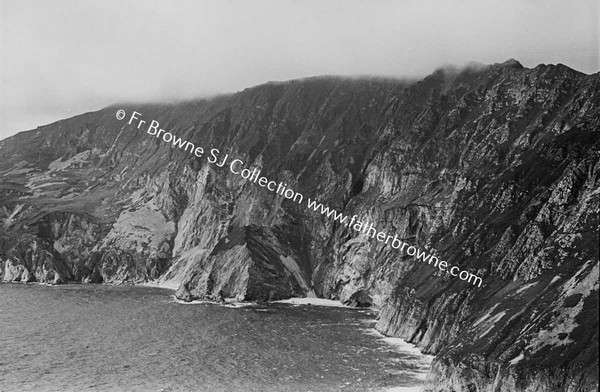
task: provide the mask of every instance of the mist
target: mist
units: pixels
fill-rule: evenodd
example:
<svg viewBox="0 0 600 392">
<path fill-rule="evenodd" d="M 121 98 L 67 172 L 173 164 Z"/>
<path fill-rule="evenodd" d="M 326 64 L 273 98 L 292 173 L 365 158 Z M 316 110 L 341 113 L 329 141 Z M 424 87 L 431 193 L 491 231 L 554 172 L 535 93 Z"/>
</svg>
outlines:
<svg viewBox="0 0 600 392">
<path fill-rule="evenodd" d="M 361 1 L 357 0 L 323 1 L 278 0 L 268 1 L 101 1 L 37 1 L 3 0 L 0 4 L 0 76 L 2 85 L 0 100 L 0 140 L 15 133 L 109 105 L 118 101 L 171 101 L 237 91 L 257 84 L 322 75 L 366 75 L 403 78 L 423 77 L 441 66 L 452 64 L 460 66 L 473 62 L 488 64 L 515 58 L 528 68 L 542 63 L 561 63 L 584 73 L 595 73 L 599 70 L 598 1 L 584 0 L 576 2 L 524 0 L 493 1 L 481 0 L 441 1 Z"/>
</svg>

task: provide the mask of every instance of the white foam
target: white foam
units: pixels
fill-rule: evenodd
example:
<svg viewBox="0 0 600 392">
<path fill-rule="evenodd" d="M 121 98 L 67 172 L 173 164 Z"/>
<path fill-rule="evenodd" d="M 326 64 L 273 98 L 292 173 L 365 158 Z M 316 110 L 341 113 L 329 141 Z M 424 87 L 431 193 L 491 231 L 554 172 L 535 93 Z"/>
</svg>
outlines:
<svg viewBox="0 0 600 392">
<path fill-rule="evenodd" d="M 378 337 L 389 345 L 394 347 L 397 351 L 415 356 L 414 360 L 418 368 L 410 371 L 411 376 L 421 381 L 420 385 L 394 387 L 386 389 L 387 392 L 418 392 L 422 391 L 424 382 L 428 373 L 430 365 L 434 358 L 432 355 L 422 354 L 420 350 L 414 345 L 405 341 L 400 338 L 394 338 L 385 336 L 378 331 L 372 328 L 364 329 L 362 330 L 366 333 L 374 335 Z"/>
<path fill-rule="evenodd" d="M 180 300 L 174 297 L 173 296 L 174 302 L 184 305 L 189 305 L 208 304 L 212 304 L 215 302 L 203 300 L 195 300 L 188 302 Z"/>
<path fill-rule="evenodd" d="M 224 303 L 216 303 L 224 307 L 235 308 L 239 308 L 252 307 L 257 306 L 257 303 L 253 302 L 240 302 L 235 299 L 236 298 L 226 298 Z"/>
<path fill-rule="evenodd" d="M 317 306 L 338 307 L 349 308 L 349 307 L 336 300 L 325 299 L 321 298 L 309 297 L 304 298 L 292 298 L 283 300 L 273 301 L 275 303 L 281 303 L 297 305 L 313 305 Z"/>
<path fill-rule="evenodd" d="M 180 283 L 172 281 L 149 281 L 151 282 L 146 282 L 138 284 L 141 286 L 145 286 L 162 288 L 169 289 L 175 291 L 179 288 Z"/>
<path fill-rule="evenodd" d="M 419 386 L 412 386 L 408 387 L 395 387 L 387 389 L 386 392 L 421 392 L 423 389 L 423 387 Z"/>
<path fill-rule="evenodd" d="M 233 299 L 225 299 L 225 302 L 219 302 L 211 300 L 199 300 L 185 301 L 178 299 L 173 295 L 173 301 L 179 304 L 188 305 L 196 305 L 207 304 L 216 305 L 229 308 L 241 308 L 252 307 L 257 306 L 257 303 L 251 302 L 239 302 Z"/>
<path fill-rule="evenodd" d="M 434 356 L 421 353 L 420 349 L 415 345 L 407 342 L 401 338 L 388 337 L 388 336 L 382 334 L 378 331 L 373 328 L 365 329 L 363 330 L 367 333 L 372 334 L 378 337 L 383 341 L 391 345 L 396 347 L 399 351 L 417 356 L 422 359 L 422 363 L 430 364 L 434 358 Z"/>
</svg>

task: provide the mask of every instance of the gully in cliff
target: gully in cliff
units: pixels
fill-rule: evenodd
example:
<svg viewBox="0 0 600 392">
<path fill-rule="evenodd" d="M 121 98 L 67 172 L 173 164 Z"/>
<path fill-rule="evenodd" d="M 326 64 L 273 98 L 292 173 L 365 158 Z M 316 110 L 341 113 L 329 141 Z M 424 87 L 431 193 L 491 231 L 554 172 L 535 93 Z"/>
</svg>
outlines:
<svg viewBox="0 0 600 392">
<path fill-rule="evenodd" d="M 285 187 L 289 184 L 285 183 L 272 181 L 260 175 L 261 171 L 254 167 L 252 171 L 249 169 L 244 167 L 244 162 L 239 159 L 232 159 L 229 165 L 229 168 L 232 173 L 238 175 L 247 180 L 255 183 L 262 187 L 265 187 L 269 190 L 283 196 L 300 204 L 301 204 L 305 196 L 289 188 Z M 218 167 L 223 167 L 227 161 L 229 154 L 226 154 L 220 163 L 217 163 L 220 151 L 214 147 L 210 152 L 211 156 L 207 158 L 209 163 L 217 164 Z"/>
<path fill-rule="evenodd" d="M 462 270 L 457 266 L 449 266 L 447 262 L 439 258 L 427 251 L 423 251 L 390 235 L 383 231 L 377 232 L 373 224 L 369 225 L 358 220 L 356 215 L 350 217 L 309 198 L 307 198 L 307 207 L 331 219 L 336 220 L 360 233 L 375 238 L 380 242 L 391 245 L 393 249 L 398 249 L 419 261 L 432 265 L 440 271 L 479 287 L 482 285 L 482 278 L 466 270 Z M 286 198 L 301 205 L 304 199 L 303 195 L 287 187 L 286 183 L 272 181 L 261 175 L 261 171 L 257 168 L 248 169 L 242 160 L 237 158 L 233 159 L 227 154 L 222 156 L 218 148 L 212 148 L 206 161 L 221 168 L 228 164 L 230 172 Z M 147 133 L 185 151 L 199 158 L 203 157 L 205 151 L 203 147 L 196 145 L 160 128 L 159 121 L 152 120 L 148 126 Z M 141 119 L 142 114 L 134 110 L 128 122 L 129 126 L 136 120 L 138 129 L 148 122 Z M 123 120 L 127 114 L 122 109 L 116 112 L 117 119 Z"/>
<path fill-rule="evenodd" d="M 209 163 L 214 164 L 219 167 L 223 167 L 229 162 L 229 169 L 232 173 L 257 184 L 262 187 L 266 187 L 269 191 L 274 192 L 298 203 L 301 204 L 304 199 L 303 195 L 287 187 L 287 183 L 277 182 L 270 180 L 263 176 L 260 176 L 261 171 L 256 168 L 252 170 L 244 167 L 244 162 L 239 159 L 234 159 L 230 160 L 229 154 L 225 154 L 221 159 L 219 156 L 220 152 L 217 148 L 212 148 L 207 159 Z M 159 128 L 160 125 L 158 121 L 152 120 L 148 126 L 147 133 L 158 138 L 162 138 L 163 141 L 190 153 L 201 159 L 204 154 L 204 148 L 200 146 L 196 146 L 192 143 L 181 138 L 171 133 Z M 132 122 L 137 121 L 137 130 L 148 122 L 141 119 L 142 114 L 134 110 L 127 124 L 132 125 Z M 122 109 L 116 112 L 117 119 L 122 120 L 126 115 Z"/>
</svg>

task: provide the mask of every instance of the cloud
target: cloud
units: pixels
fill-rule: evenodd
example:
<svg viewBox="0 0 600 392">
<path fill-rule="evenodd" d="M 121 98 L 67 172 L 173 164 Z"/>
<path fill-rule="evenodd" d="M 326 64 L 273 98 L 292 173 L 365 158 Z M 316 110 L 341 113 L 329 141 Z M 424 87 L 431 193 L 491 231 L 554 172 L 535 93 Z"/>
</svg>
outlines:
<svg viewBox="0 0 600 392">
<path fill-rule="evenodd" d="M 574 3 L 555 0 L 543 1 L 508 0 L 499 2 L 479 0 L 439 1 L 280 0 L 150 1 L 84 1 L 76 0 L 37 1 L 3 0 L 0 4 L 0 70 L 2 89 L 0 108 L 0 139 L 16 132 L 124 100 L 162 101 L 231 92 L 272 80 L 284 80 L 324 74 L 409 77 L 424 76 L 444 64 L 493 63 L 515 58 L 526 66 L 560 62 L 586 73 L 598 72 L 598 8 L 596 0 L 584 0 Z"/>
</svg>

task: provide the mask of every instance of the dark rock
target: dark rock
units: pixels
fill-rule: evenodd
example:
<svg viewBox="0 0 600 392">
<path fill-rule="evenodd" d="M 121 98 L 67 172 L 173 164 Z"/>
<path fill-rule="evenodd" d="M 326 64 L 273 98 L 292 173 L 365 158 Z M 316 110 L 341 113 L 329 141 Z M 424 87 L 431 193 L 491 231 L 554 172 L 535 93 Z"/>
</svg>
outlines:
<svg viewBox="0 0 600 392">
<path fill-rule="evenodd" d="M 360 290 L 351 295 L 349 299 L 343 302 L 346 305 L 353 307 L 371 307 L 373 304 L 373 300 L 364 290 Z"/>
<path fill-rule="evenodd" d="M 298 250 L 280 239 L 281 233 L 274 229 L 250 225 L 231 232 L 215 245 L 211 253 L 193 263 L 182 280 L 193 296 L 222 302 L 225 298 L 235 298 L 240 301 L 263 301 L 302 296 L 311 290 L 306 283 L 310 278 L 298 254 Z"/>
<path fill-rule="evenodd" d="M 175 296 L 176 298 L 185 302 L 190 302 L 195 299 L 193 297 L 184 284 L 180 284 L 177 290 L 176 291 Z"/>
</svg>

